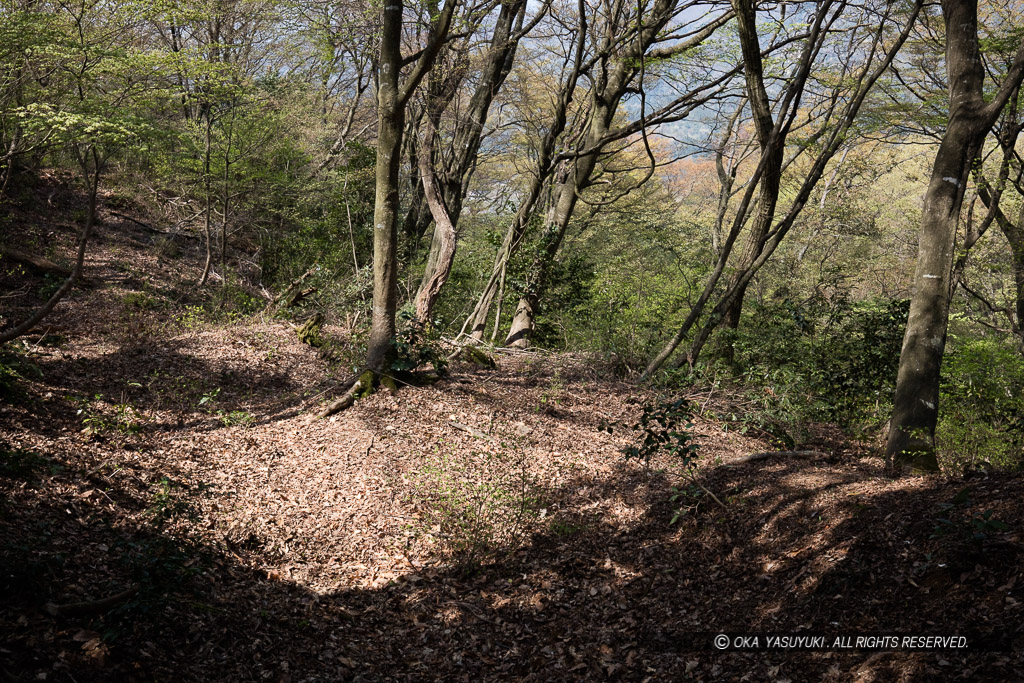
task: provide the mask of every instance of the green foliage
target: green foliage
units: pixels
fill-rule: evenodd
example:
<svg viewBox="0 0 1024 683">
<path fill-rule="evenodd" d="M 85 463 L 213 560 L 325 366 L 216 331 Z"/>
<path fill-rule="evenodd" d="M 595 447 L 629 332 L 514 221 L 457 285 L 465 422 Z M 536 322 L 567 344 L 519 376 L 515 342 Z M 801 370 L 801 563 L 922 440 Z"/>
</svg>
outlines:
<svg viewBox="0 0 1024 683">
<path fill-rule="evenodd" d="M 0 400 L 10 401 L 18 396 L 20 392 L 19 382 L 22 378 L 17 369 L 18 359 L 6 354 L 0 355 Z"/>
<path fill-rule="evenodd" d="M 595 265 L 589 256 L 581 254 L 571 254 L 553 262 L 548 277 L 548 286 L 537 308 L 536 325 L 532 341 L 535 345 L 549 347 L 565 347 L 569 341 L 566 335 L 566 327 L 572 321 L 586 318 L 592 299 L 592 288 L 595 277 Z"/>
<path fill-rule="evenodd" d="M 181 516 L 194 518 L 196 511 L 195 503 L 189 496 L 189 487 L 181 482 L 176 481 L 167 477 L 161 477 L 160 481 L 153 485 L 153 492 L 147 512 L 158 528 Z M 197 490 L 202 491 L 207 487 L 200 485 Z"/>
<path fill-rule="evenodd" d="M 802 304 L 788 299 L 772 303 L 752 303 L 737 332 L 726 331 L 718 337 L 717 344 L 726 345 L 731 341 L 734 354 L 731 367 L 733 377 L 740 380 L 750 405 L 741 418 L 745 423 L 770 435 L 786 448 L 791 448 L 799 438 L 800 426 L 808 420 L 835 421 L 854 429 L 883 422 L 888 415 L 894 390 L 900 350 L 908 308 L 907 300 L 873 300 L 851 303 L 844 297 L 830 302 L 817 296 Z"/>
<path fill-rule="evenodd" d="M 122 300 L 125 306 L 142 310 L 154 310 L 160 306 L 160 301 L 146 292 L 130 292 L 125 294 Z"/>
<path fill-rule="evenodd" d="M 437 372 L 443 372 L 447 366 L 447 354 L 440 344 L 440 337 L 435 327 L 419 320 L 411 306 L 405 306 L 398 312 L 396 335 L 394 340 L 395 356 L 390 368 L 396 372 L 410 372 L 423 365 L 430 364 Z"/>
<path fill-rule="evenodd" d="M 689 401 L 681 398 L 670 402 L 655 401 L 642 404 L 639 420 L 629 428 L 639 431 L 639 443 L 624 447 L 622 451 L 627 459 L 637 458 L 649 464 L 652 457 L 663 454 L 676 458 L 684 469 L 688 470 L 694 467 L 697 456 L 697 447 L 692 440 L 692 424 L 693 408 Z M 606 424 L 605 428 L 610 432 L 612 427 Z"/>
<path fill-rule="evenodd" d="M 651 401 L 641 405 L 641 414 L 637 422 L 627 427 L 638 433 L 638 442 L 625 446 L 621 450 L 627 459 L 642 459 L 646 465 L 657 455 L 667 455 L 679 467 L 684 480 L 677 486 L 672 487 L 669 501 L 677 506 L 670 523 L 674 524 L 681 518 L 695 512 L 704 501 L 706 495 L 712 495 L 697 479 L 698 446 L 693 442 L 693 406 L 688 400 L 682 398 L 672 401 Z M 613 426 L 604 422 L 600 427 L 612 434 Z"/>
<path fill-rule="evenodd" d="M 252 414 L 247 411 L 241 410 L 227 410 L 214 407 L 219 399 L 221 388 L 217 387 L 204 393 L 198 401 L 198 407 L 207 413 L 214 416 L 226 427 L 238 426 L 249 427 L 255 424 L 256 419 Z"/>
<path fill-rule="evenodd" d="M 498 452 L 477 452 L 465 453 L 439 452 L 417 472 L 414 499 L 419 509 L 419 522 L 410 531 L 433 544 L 437 551 L 469 571 L 516 550 L 546 512 L 542 509 L 539 488 L 528 467 L 529 462 L 524 449 L 503 443 Z"/>
<path fill-rule="evenodd" d="M 940 418 L 937 430 L 937 444 L 940 463 L 945 469 L 958 472 L 985 463 L 1002 468 L 1019 469 L 1024 465 L 1024 359 L 1011 343 L 991 338 L 969 340 L 953 340 L 944 360 L 940 400 Z"/>
<path fill-rule="evenodd" d="M 252 414 L 247 411 L 241 410 L 226 411 L 222 410 L 218 410 L 217 415 L 223 425 L 226 427 L 236 426 L 249 427 L 255 424 L 256 419 Z"/>
<path fill-rule="evenodd" d="M 111 406 L 107 405 L 102 394 L 96 394 L 91 398 L 86 396 L 80 397 L 67 397 L 77 407 L 76 414 L 80 418 L 84 428 L 83 433 L 92 436 L 115 434 L 125 436 L 139 434 L 144 428 L 146 420 L 142 413 L 122 397 L 121 401 Z"/>
<path fill-rule="evenodd" d="M 950 503 L 944 503 L 939 506 L 941 516 L 933 518 L 936 523 L 930 538 L 939 538 L 950 535 L 967 542 L 974 544 L 980 550 L 984 541 L 994 534 L 1008 531 L 1010 526 L 995 517 L 991 510 L 986 510 L 980 514 L 968 514 L 967 507 L 970 502 L 970 487 L 963 489 L 956 494 Z"/>
</svg>

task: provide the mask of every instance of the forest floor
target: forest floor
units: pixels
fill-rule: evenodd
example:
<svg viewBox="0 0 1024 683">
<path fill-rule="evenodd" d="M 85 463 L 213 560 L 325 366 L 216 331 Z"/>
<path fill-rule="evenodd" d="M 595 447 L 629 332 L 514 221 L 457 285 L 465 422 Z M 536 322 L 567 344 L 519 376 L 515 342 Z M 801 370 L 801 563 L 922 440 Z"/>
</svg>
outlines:
<svg viewBox="0 0 1024 683">
<path fill-rule="evenodd" d="M 1024 680 L 1024 584 L 1021 580 L 1024 486 L 1018 477 L 990 472 L 969 477 L 889 477 L 871 445 L 852 441 L 832 426 L 811 426 L 806 456 L 779 456 L 735 465 L 730 461 L 771 447 L 711 417 L 729 411 L 729 397 L 695 390 L 699 489 L 666 457 L 644 463 L 622 457 L 636 432 L 604 425 L 633 423 L 653 393 L 611 378 L 585 357 L 541 353 L 500 356 L 495 370 L 457 364 L 435 385 L 379 393 L 328 420 L 310 418 L 336 391 L 337 379 L 317 352 L 299 342 L 292 323 L 258 316 L 211 324 L 187 304 L 201 265 L 197 240 L 160 235 L 105 211 L 80 287 L 26 340 L 16 360 L 22 378 L 0 404 L 0 679 L 65 681 L 598 680 L 744 680 L 755 681 Z M 74 235 L 57 191 L 47 203 L 19 215 L 5 241 L 67 262 Z M 831 647 L 836 636 L 968 635 L 968 648 L 918 651 Z M 3 307 L 18 318 L 41 279 L 2 261 Z M 823 650 L 765 651 L 766 634 L 826 635 Z M 711 639 L 717 633 L 760 635 L 758 648 L 716 650 Z M 675 512 L 688 503 L 697 506 L 673 524 Z"/>
</svg>

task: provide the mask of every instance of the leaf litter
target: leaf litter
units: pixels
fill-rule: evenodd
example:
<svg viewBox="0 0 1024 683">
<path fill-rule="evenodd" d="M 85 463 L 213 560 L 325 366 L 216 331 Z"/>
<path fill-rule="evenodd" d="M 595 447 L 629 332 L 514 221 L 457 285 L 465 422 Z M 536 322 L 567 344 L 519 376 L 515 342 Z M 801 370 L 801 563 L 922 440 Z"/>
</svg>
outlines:
<svg viewBox="0 0 1024 683">
<path fill-rule="evenodd" d="M 890 479 L 871 445 L 852 441 L 830 426 L 816 426 L 806 444 L 817 455 L 728 464 L 770 446 L 711 419 L 695 419 L 701 481 L 724 505 L 702 503 L 675 525 L 671 490 L 681 483 L 671 461 L 657 457 L 648 465 L 622 458 L 630 434 L 603 425 L 634 421 L 652 392 L 609 378 L 598 361 L 568 354 L 522 354 L 500 358 L 496 371 L 460 365 L 436 385 L 378 393 L 329 420 L 310 421 L 337 381 L 317 352 L 299 343 L 289 323 L 252 317 L 230 324 L 180 325 L 180 307 L 142 310 L 124 300 L 139 284 L 119 275 L 127 270 L 160 291 L 182 291 L 194 277 L 195 263 L 168 264 L 153 256 L 141 231 L 109 220 L 88 260 L 87 277 L 101 285 L 75 293 L 46 323 L 67 341 L 29 354 L 39 373 L 22 381 L 23 395 L 0 405 L 0 670 L 8 680 L 500 680 L 1024 680 L 1020 479 L 1007 474 L 981 473 L 966 481 L 935 477 Z M 716 632 L 848 634 L 996 634 L 995 644 L 962 652 L 718 652 L 708 643 Z M 726 398 L 701 395 L 704 407 Z"/>
</svg>

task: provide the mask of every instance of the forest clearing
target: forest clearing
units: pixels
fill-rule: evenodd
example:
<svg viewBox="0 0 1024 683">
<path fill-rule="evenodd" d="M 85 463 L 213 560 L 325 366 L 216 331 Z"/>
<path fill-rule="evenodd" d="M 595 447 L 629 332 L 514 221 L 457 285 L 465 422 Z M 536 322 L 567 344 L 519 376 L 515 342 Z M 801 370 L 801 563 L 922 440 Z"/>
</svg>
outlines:
<svg viewBox="0 0 1024 683">
<path fill-rule="evenodd" d="M 0 0 L 0 680 L 5 681 L 751 681 L 1024 681 L 1024 93 L 1024 6 L 1020 0 L 387 0 Z"/>
</svg>

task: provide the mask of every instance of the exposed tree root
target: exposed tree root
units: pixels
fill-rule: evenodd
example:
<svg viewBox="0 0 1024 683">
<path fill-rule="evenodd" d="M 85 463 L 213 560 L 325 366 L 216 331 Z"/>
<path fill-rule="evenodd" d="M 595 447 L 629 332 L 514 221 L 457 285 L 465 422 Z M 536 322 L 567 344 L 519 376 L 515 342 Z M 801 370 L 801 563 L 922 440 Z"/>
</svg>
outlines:
<svg viewBox="0 0 1024 683">
<path fill-rule="evenodd" d="M 342 411 L 352 406 L 357 399 L 370 395 L 375 391 L 378 381 L 378 374 L 371 370 L 366 370 L 357 377 L 355 381 L 342 396 L 326 406 L 316 417 L 323 419 Z"/>
<path fill-rule="evenodd" d="M 84 616 L 98 614 L 109 610 L 127 601 L 138 592 L 139 586 L 134 586 L 122 592 L 102 599 L 59 605 L 52 603 L 47 603 L 45 609 L 51 616 Z"/>
<path fill-rule="evenodd" d="M 819 451 L 807 450 L 793 450 L 789 451 L 774 451 L 757 453 L 725 462 L 724 465 L 732 465 L 743 464 L 767 459 L 778 456 L 781 457 L 799 457 L 803 458 L 824 457 L 828 454 Z"/>
</svg>

